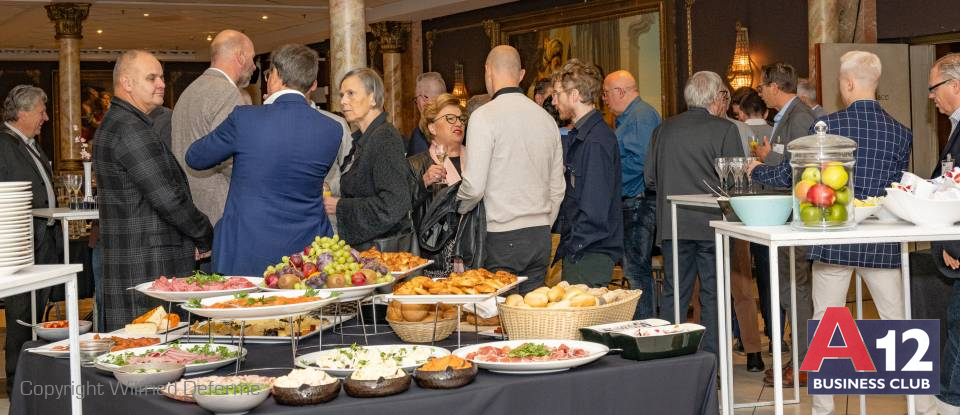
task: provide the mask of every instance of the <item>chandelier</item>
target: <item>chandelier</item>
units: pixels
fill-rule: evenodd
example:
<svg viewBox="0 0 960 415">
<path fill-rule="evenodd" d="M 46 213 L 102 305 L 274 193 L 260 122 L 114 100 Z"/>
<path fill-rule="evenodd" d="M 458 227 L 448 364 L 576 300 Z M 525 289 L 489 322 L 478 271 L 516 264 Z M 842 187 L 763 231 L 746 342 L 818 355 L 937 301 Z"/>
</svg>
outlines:
<svg viewBox="0 0 960 415">
<path fill-rule="evenodd" d="M 753 65 L 750 56 L 748 29 L 738 22 L 736 24 L 736 37 L 735 48 L 732 62 L 727 71 L 727 79 L 730 85 L 734 90 L 743 87 L 749 87 L 753 85 Z"/>
</svg>

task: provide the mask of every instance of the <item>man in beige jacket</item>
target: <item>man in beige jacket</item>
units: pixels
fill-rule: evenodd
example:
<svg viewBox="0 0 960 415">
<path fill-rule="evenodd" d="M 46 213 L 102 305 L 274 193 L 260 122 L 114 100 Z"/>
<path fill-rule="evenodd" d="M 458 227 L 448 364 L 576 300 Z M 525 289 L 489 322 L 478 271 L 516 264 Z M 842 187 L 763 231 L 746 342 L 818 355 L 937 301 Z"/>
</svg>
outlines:
<svg viewBox="0 0 960 415">
<path fill-rule="evenodd" d="M 211 132 L 239 105 L 244 104 L 240 89 L 246 87 L 254 70 L 254 44 L 245 34 L 233 30 L 224 30 L 215 37 L 211 44 L 211 67 L 190 84 L 180 96 L 173 111 L 172 122 L 172 152 L 187 174 L 194 203 L 215 224 L 222 216 L 229 187 L 230 161 L 226 162 L 218 168 L 202 171 L 191 170 L 184 161 L 185 152 L 193 142 Z"/>
</svg>

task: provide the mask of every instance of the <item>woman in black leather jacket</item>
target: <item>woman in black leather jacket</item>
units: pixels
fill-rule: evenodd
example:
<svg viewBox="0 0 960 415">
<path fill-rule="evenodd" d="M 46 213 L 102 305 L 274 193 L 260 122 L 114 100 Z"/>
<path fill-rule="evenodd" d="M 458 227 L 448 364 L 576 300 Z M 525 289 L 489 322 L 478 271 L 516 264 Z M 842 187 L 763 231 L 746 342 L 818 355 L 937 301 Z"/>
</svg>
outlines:
<svg viewBox="0 0 960 415">
<path fill-rule="evenodd" d="M 408 158 L 413 184 L 413 209 L 412 213 L 414 226 L 419 234 L 427 208 L 441 190 L 459 183 L 462 170 L 460 163 L 466 123 L 466 116 L 458 98 L 450 94 L 442 94 L 426 104 L 420 122 L 420 128 L 426 136 L 430 144 L 430 150 Z M 425 251 L 420 254 L 429 259 L 434 259 L 435 263 L 425 271 L 428 276 L 445 276 L 454 270 L 451 258 L 453 239 L 439 252 L 429 253 Z"/>
</svg>

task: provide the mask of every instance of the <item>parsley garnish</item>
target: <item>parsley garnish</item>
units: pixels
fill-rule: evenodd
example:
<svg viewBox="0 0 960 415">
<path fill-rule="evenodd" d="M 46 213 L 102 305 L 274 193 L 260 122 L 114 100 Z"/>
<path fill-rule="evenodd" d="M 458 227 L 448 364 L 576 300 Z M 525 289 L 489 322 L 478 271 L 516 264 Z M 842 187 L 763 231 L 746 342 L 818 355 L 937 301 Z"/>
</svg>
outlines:
<svg viewBox="0 0 960 415">
<path fill-rule="evenodd" d="M 523 358 L 524 357 L 537 357 L 548 356 L 550 353 L 550 349 L 543 344 L 525 343 L 520 346 L 512 350 L 508 354 L 509 357 Z"/>
<path fill-rule="evenodd" d="M 215 273 L 211 274 L 207 274 L 199 270 L 195 272 L 193 276 L 187 278 L 186 281 L 189 284 L 195 284 L 202 287 L 207 284 L 215 282 L 223 282 L 227 279 L 223 275 Z"/>
</svg>

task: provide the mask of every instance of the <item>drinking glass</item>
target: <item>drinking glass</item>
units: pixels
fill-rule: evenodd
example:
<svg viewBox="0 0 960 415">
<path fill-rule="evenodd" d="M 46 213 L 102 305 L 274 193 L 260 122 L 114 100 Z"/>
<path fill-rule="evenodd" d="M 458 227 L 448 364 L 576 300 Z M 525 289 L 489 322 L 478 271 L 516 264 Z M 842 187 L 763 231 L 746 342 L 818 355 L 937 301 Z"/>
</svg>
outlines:
<svg viewBox="0 0 960 415">
<path fill-rule="evenodd" d="M 760 137 L 756 135 L 751 135 L 749 139 L 749 145 L 750 153 L 752 154 L 756 154 L 756 149 L 759 147 L 760 143 Z"/>
<path fill-rule="evenodd" d="M 715 159 L 715 164 L 714 166 L 718 174 L 720 181 L 720 185 L 723 190 L 726 190 L 726 178 L 730 171 L 729 166 L 729 158 L 724 157 L 720 157 Z"/>
<path fill-rule="evenodd" d="M 755 190 L 753 186 L 752 179 L 747 169 L 747 167 L 755 161 L 759 161 L 757 157 L 744 157 L 744 175 L 746 180 L 747 186 L 747 190 L 746 188 L 747 193 L 755 193 Z"/>
<path fill-rule="evenodd" d="M 444 144 L 438 144 L 436 147 L 436 152 L 435 154 L 442 168 L 444 166 L 444 162 L 447 157 L 447 150 Z M 445 178 L 445 174 L 438 183 L 442 184 L 446 184 Z"/>
<path fill-rule="evenodd" d="M 80 190 L 83 184 L 83 180 L 82 176 L 74 174 L 68 174 L 64 177 L 66 178 L 66 183 L 71 193 L 70 207 L 75 209 L 79 202 L 79 196 Z"/>
<path fill-rule="evenodd" d="M 734 182 L 734 186 L 733 193 L 742 193 L 742 177 L 744 173 L 745 168 L 744 159 L 743 157 L 733 157 L 728 160 L 728 167 L 730 171 L 733 176 Z"/>
</svg>

